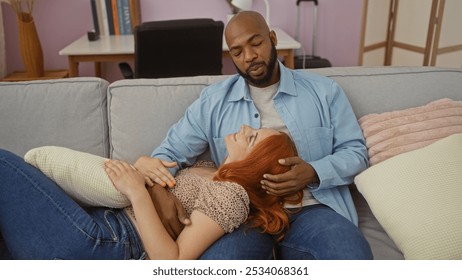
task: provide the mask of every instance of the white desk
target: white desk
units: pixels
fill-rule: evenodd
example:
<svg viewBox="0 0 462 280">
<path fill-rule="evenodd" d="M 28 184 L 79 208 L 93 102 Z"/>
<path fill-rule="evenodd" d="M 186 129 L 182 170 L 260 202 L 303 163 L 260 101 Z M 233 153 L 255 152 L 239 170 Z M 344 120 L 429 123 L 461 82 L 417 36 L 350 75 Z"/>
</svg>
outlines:
<svg viewBox="0 0 462 280">
<path fill-rule="evenodd" d="M 111 62 L 134 61 L 134 40 L 133 35 L 107 36 L 101 36 L 97 41 L 88 41 L 86 34 L 59 51 L 59 55 L 68 56 L 69 72 L 69 77 L 76 77 L 80 74 L 78 67 L 80 62 L 93 62 L 95 65 L 95 76 L 101 77 L 101 62 Z M 276 47 L 279 57 L 284 57 L 285 65 L 290 68 L 294 68 L 294 50 L 300 48 L 301 44 L 281 29 L 279 28 L 274 28 L 278 38 L 278 44 Z M 223 41 L 223 57 L 229 57 L 228 48 L 225 41 Z"/>
</svg>

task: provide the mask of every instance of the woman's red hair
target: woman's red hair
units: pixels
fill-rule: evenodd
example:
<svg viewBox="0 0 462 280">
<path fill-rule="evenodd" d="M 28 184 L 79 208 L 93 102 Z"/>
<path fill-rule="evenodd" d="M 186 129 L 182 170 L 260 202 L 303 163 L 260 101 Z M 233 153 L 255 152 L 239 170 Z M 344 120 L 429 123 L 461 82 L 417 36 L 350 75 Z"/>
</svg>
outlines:
<svg viewBox="0 0 462 280">
<path fill-rule="evenodd" d="M 279 159 L 296 156 L 297 152 L 295 146 L 289 136 L 283 132 L 279 134 L 272 135 L 260 142 L 244 160 L 223 164 L 215 175 L 214 180 L 235 182 L 243 186 L 249 196 L 251 207 L 249 219 L 254 227 L 261 227 L 263 231 L 277 236 L 281 239 L 289 225 L 289 221 L 287 213 L 284 207 L 284 202 L 296 203 L 300 203 L 303 196 L 303 191 L 299 191 L 296 196 L 276 196 L 268 194 L 261 188 L 261 182 L 264 174 L 279 174 L 289 171 L 290 167 L 278 164 Z"/>
</svg>

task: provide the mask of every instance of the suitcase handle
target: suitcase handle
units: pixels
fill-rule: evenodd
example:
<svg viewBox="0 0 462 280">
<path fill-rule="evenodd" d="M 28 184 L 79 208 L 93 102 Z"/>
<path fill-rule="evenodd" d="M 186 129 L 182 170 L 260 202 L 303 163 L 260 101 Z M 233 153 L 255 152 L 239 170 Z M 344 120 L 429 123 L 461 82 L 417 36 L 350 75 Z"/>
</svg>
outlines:
<svg viewBox="0 0 462 280">
<path fill-rule="evenodd" d="M 297 1 L 296 5 L 299 6 L 300 2 L 314 2 L 314 5 L 317 6 L 318 6 L 318 0 L 297 0 Z"/>
</svg>

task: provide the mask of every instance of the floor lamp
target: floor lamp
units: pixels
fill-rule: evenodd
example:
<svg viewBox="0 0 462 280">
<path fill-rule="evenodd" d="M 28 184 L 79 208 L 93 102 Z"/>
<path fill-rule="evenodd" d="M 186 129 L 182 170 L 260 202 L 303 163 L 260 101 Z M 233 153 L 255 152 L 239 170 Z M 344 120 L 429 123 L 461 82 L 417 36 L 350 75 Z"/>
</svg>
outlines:
<svg viewBox="0 0 462 280">
<path fill-rule="evenodd" d="M 251 10 L 253 5 L 253 0 L 232 0 L 231 2 L 231 6 L 232 5 L 240 10 Z M 269 27 L 270 25 L 270 6 L 268 0 L 263 0 L 265 4 L 266 8 L 266 20 Z"/>
</svg>

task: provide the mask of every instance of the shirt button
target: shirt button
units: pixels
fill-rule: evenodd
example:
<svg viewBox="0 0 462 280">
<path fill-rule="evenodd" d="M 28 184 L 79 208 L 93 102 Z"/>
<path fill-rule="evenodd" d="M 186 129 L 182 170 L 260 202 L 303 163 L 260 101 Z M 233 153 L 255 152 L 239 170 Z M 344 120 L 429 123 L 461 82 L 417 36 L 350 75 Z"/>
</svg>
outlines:
<svg viewBox="0 0 462 280">
<path fill-rule="evenodd" d="M 258 112 L 257 114 L 256 112 L 254 115 L 255 118 L 258 118 L 259 116 Z"/>
</svg>

